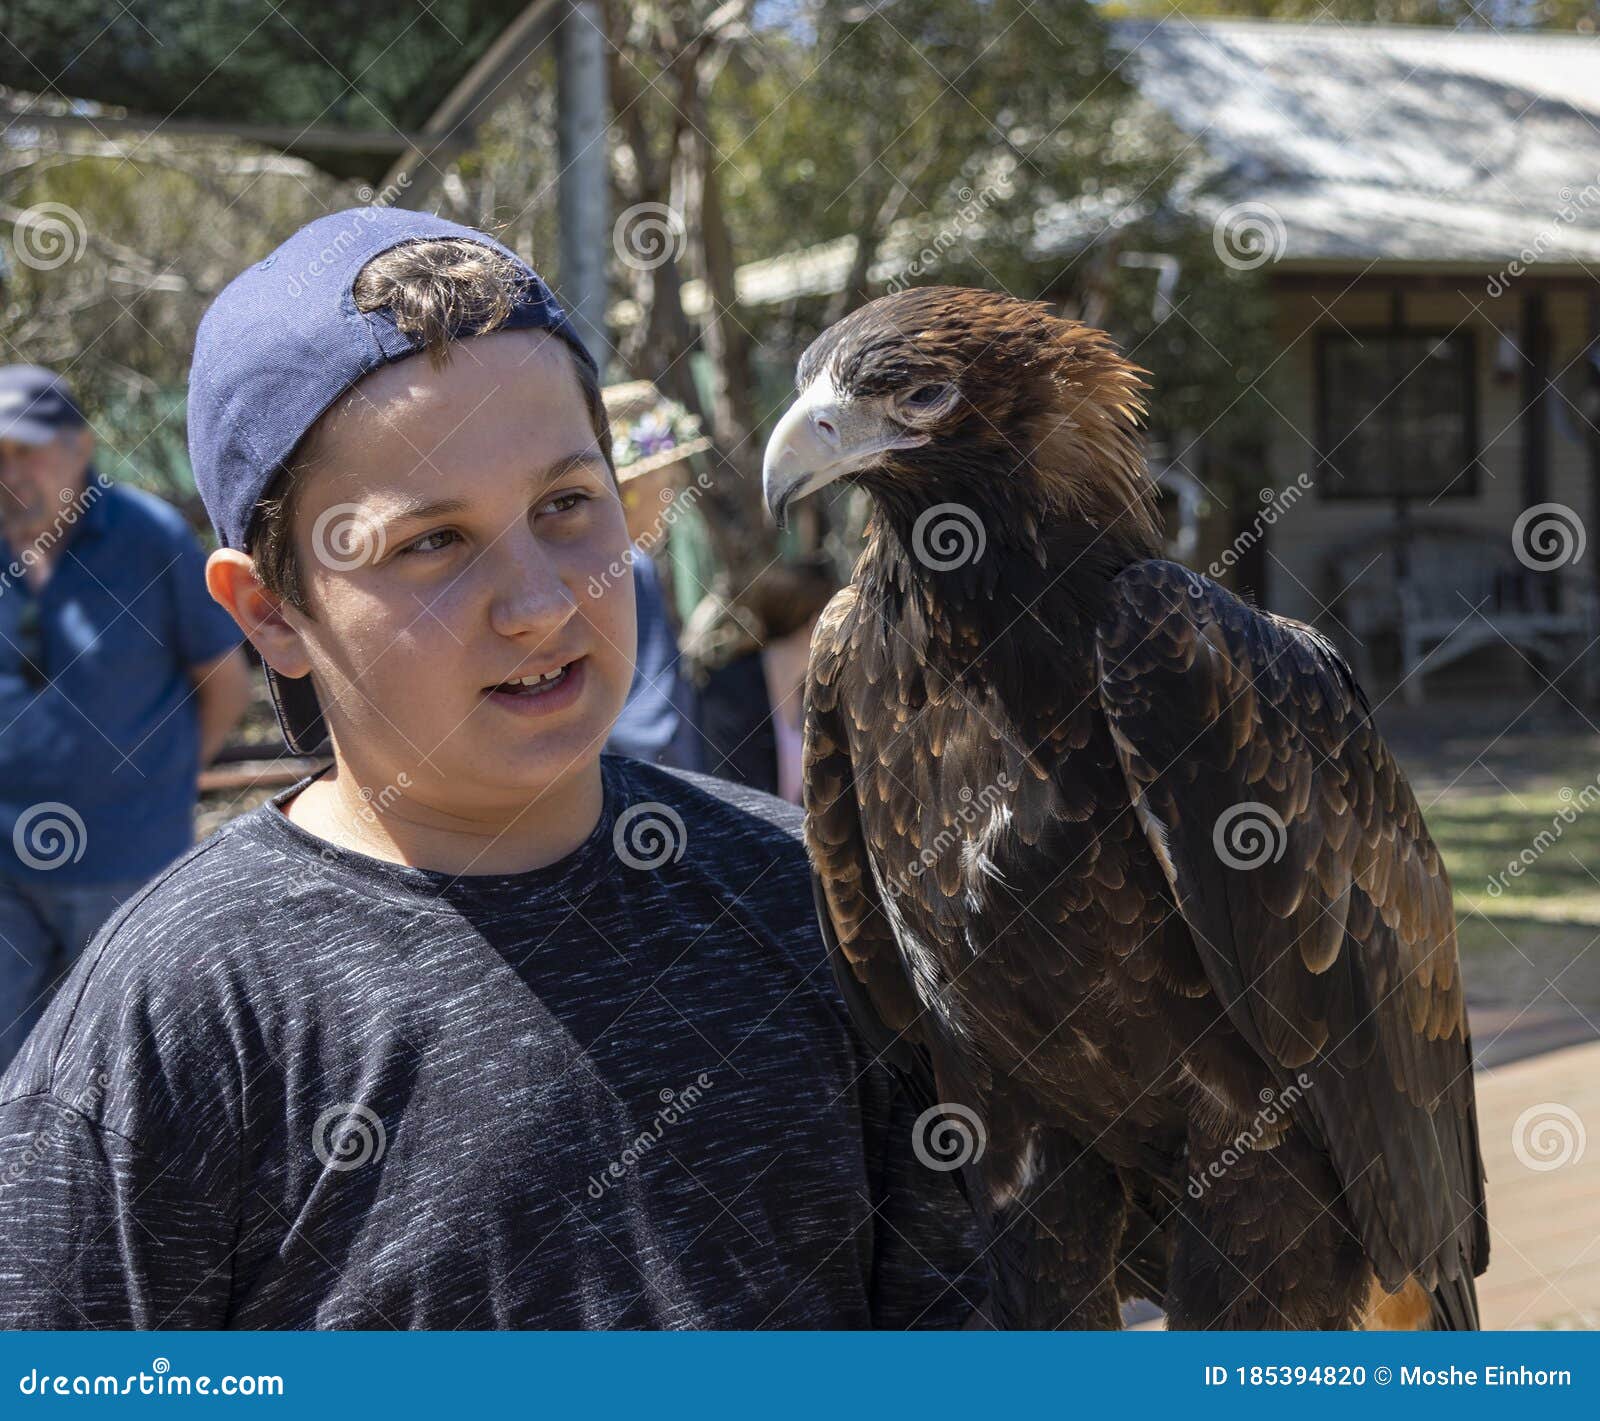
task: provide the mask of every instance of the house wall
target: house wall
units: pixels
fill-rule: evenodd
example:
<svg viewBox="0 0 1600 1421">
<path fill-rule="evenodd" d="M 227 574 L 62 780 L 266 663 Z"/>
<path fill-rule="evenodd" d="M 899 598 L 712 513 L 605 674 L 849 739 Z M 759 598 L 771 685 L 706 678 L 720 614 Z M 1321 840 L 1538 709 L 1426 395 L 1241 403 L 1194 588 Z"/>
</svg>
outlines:
<svg viewBox="0 0 1600 1421">
<path fill-rule="evenodd" d="M 1273 610 L 1315 622 L 1330 591 L 1328 554 L 1337 544 L 1394 526 L 1394 504 L 1386 499 L 1325 499 L 1316 492 L 1316 331 L 1339 323 L 1352 328 L 1388 325 L 1392 300 L 1388 290 L 1363 290 L 1357 285 L 1347 293 L 1279 288 L 1274 326 L 1282 355 L 1269 391 L 1278 411 L 1269 443 L 1271 480 L 1281 489 L 1305 473 L 1313 480 L 1313 493 L 1288 507 L 1268 532 L 1264 602 Z M 1523 390 L 1521 376 L 1502 384 L 1492 375 L 1500 327 L 1520 339 L 1524 295 L 1514 280 L 1499 298 L 1489 297 L 1484 280 L 1462 279 L 1461 290 L 1407 290 L 1404 302 L 1406 326 L 1451 329 L 1459 324 L 1476 331 L 1477 433 L 1481 463 L 1477 496 L 1440 498 L 1432 507 L 1414 503 L 1414 515 L 1480 526 L 1510 543 L 1512 526 L 1523 507 Z M 1554 393 L 1550 394 L 1547 499 L 1572 507 L 1589 533 L 1600 534 L 1600 520 L 1591 498 L 1587 450 L 1563 431 Z M 1588 343 L 1588 293 L 1580 288 L 1549 288 L 1545 295 L 1546 321 L 1550 328 L 1549 374 L 1554 381 Z M 1579 566 L 1586 570 L 1599 550 L 1590 547 Z"/>
</svg>

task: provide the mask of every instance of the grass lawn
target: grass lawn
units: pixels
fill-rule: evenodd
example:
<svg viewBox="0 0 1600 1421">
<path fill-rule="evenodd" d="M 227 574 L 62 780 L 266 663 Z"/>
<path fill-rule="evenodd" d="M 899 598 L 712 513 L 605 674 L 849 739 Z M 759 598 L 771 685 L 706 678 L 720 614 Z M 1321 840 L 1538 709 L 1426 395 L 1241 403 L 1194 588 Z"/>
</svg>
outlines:
<svg viewBox="0 0 1600 1421">
<path fill-rule="evenodd" d="M 1458 935 L 1469 989 L 1474 996 L 1527 1001 L 1549 986 L 1578 1008 L 1600 1007 L 1600 737 L 1586 736 L 1503 738 L 1493 744 L 1446 742 L 1435 748 L 1397 748 L 1452 877 L 1458 916 Z"/>
</svg>

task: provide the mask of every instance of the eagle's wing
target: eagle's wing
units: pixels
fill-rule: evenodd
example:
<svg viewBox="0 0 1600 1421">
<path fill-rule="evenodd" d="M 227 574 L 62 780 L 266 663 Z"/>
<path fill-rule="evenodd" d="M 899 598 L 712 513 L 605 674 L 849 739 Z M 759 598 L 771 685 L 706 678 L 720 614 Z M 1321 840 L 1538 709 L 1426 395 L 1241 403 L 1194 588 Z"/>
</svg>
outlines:
<svg viewBox="0 0 1600 1421">
<path fill-rule="evenodd" d="M 1229 1020 L 1282 1079 L 1308 1075 L 1300 1113 L 1330 1153 L 1368 1257 L 1390 1292 L 1416 1276 L 1446 1327 L 1476 1327 L 1473 1277 L 1487 1265 L 1488 1239 L 1467 1026 L 1448 875 L 1412 795 L 1344 659 L 1310 627 L 1256 610 L 1207 579 L 1172 563 L 1137 563 L 1117 576 L 1096 638 L 1100 692 L 1134 803 Z"/>
<path fill-rule="evenodd" d="M 846 641 L 857 592 L 848 586 L 828 603 L 813 634 L 804 713 L 804 792 L 807 843 L 813 869 L 814 898 L 832 969 L 858 1032 L 874 1054 L 892 1064 L 906 1079 L 919 1113 L 939 1100 L 934 1071 L 917 1023 L 923 1008 L 907 978 L 871 867 L 857 804 L 850 736 L 844 720 L 849 712 L 841 697 L 841 675 L 856 652 Z"/>
</svg>

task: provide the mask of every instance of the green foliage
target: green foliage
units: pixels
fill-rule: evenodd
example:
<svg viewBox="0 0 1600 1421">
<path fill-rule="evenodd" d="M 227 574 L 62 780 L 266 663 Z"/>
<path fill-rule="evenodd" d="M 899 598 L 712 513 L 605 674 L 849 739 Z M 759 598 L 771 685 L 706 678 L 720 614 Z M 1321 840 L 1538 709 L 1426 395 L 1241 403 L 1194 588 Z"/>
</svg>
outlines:
<svg viewBox="0 0 1600 1421">
<path fill-rule="evenodd" d="M 822 0 L 762 34 L 757 72 L 729 67 L 716 91 L 716 134 L 739 248 L 765 254 L 792 247 L 798 228 L 812 241 L 885 227 L 885 217 L 924 216 L 957 210 L 962 189 L 982 192 L 1004 179 L 991 224 L 1022 234 L 1039 204 L 1078 193 L 1126 187 L 1131 197 L 1160 172 L 1161 154 L 1143 130 L 1123 124 L 1131 92 L 1108 56 L 1105 32 L 1092 6 L 1080 0 L 996 0 L 982 5 L 956 0 L 869 4 Z M 764 11 L 772 24 L 787 7 L 773 6 Z"/>
<path fill-rule="evenodd" d="M 380 6 L 364 0 L 286 0 L 270 5 L 240 4 L 235 0 L 163 0 L 159 5 L 107 6 L 97 0 L 6 0 L 3 24 L 6 43 L 0 46 L 0 85 L 124 106 L 138 113 L 264 124 L 388 131 L 420 128 L 447 91 L 526 5 L 526 0 L 431 0 L 427 6 Z M 337 175 L 377 180 L 390 161 L 382 155 L 347 151 L 318 153 L 319 162 Z"/>
</svg>

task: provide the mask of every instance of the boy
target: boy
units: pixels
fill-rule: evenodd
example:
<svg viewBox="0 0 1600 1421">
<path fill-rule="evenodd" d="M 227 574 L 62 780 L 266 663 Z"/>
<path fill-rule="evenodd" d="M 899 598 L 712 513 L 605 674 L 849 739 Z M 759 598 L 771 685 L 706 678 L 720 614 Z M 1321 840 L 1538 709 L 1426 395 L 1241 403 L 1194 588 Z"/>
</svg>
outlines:
<svg viewBox="0 0 1600 1421">
<path fill-rule="evenodd" d="M 200 324 L 191 379 L 189 429 L 196 477 L 220 538 L 208 585 L 263 656 L 286 738 L 303 753 L 328 745 L 332 766 L 222 829 L 112 917 L 0 1084 L 0 1324 L 37 1327 L 946 1327 L 964 1324 L 981 1298 L 965 1208 L 951 1181 L 920 1165 L 912 1111 L 850 1029 L 817 940 L 795 814 L 763 795 L 598 753 L 629 689 L 634 632 L 631 582 L 603 575 L 627 546 L 595 365 L 541 280 L 498 242 L 430 215 L 369 207 L 318 219 L 228 286 Z"/>
</svg>

